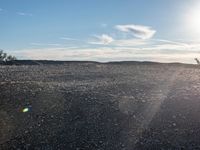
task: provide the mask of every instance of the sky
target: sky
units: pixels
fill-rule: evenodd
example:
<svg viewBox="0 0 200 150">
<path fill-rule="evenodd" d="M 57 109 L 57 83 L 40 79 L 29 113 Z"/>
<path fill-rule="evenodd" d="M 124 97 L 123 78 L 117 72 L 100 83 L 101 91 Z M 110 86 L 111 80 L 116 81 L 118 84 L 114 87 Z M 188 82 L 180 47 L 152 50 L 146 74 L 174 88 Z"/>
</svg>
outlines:
<svg viewBox="0 0 200 150">
<path fill-rule="evenodd" d="M 18 59 L 32 59 L 55 60 L 87 60 L 104 62 L 107 61 L 145 61 L 174 62 L 195 63 L 194 58 L 200 56 L 200 0 L 108 0 L 31 0 L 0 0 L 0 48 L 10 54 L 16 55 Z"/>
</svg>

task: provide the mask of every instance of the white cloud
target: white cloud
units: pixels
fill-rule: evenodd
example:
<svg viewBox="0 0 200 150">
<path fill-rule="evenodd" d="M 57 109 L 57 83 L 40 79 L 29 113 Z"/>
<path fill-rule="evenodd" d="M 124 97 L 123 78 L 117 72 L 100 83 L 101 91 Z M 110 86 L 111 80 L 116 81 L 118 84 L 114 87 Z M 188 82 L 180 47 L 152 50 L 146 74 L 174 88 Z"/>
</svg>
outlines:
<svg viewBox="0 0 200 150">
<path fill-rule="evenodd" d="M 74 41 L 80 41 L 80 40 L 68 37 L 61 37 L 59 38 L 63 40 Z"/>
<path fill-rule="evenodd" d="M 151 39 L 154 35 L 157 32 L 154 30 L 150 28 L 152 27 L 137 25 L 133 25 L 134 24 L 130 25 L 117 25 L 114 27 L 118 30 L 127 34 L 131 34 L 131 37 L 127 38 L 129 36 L 124 37 L 120 37 L 119 34 L 115 39 L 112 37 L 106 34 L 102 34 L 101 36 L 94 36 L 94 40 L 93 38 L 89 43 L 90 44 L 107 45 L 114 46 L 143 46 L 148 44 L 149 42 L 150 41 L 146 39 Z M 133 38 L 133 36 L 135 37 L 137 38 Z"/>
<path fill-rule="evenodd" d="M 132 34 L 135 37 L 141 39 L 149 39 L 153 37 L 156 32 L 155 30 L 150 27 L 141 25 L 137 25 L 132 24 L 128 25 L 116 25 L 115 28 L 120 31 Z"/>
<path fill-rule="evenodd" d="M 95 60 L 96 57 L 104 55 L 105 51 L 106 52 L 104 48 L 101 49 L 103 50 L 97 49 L 87 49 L 75 48 L 68 47 L 64 48 L 43 48 L 24 50 L 17 51 L 15 52 L 16 56 L 28 58 L 26 59 L 33 59 L 58 60 Z"/>
<path fill-rule="evenodd" d="M 13 52 L 13 54 L 20 58 L 29 59 L 35 59 L 58 60 L 82 60 L 99 61 L 103 62 L 108 61 L 129 61 L 133 60 L 140 61 L 146 61 L 169 62 L 176 62 L 195 63 L 194 58 L 200 57 L 200 44 L 196 43 L 189 44 L 181 42 L 182 43 L 164 40 L 158 44 L 154 41 L 151 43 L 147 43 L 140 47 L 119 46 L 107 47 L 103 46 L 96 48 L 92 48 L 70 47 L 55 47 L 47 48 L 49 47 L 43 48 L 36 48 L 32 49 L 20 50 Z"/>
<path fill-rule="evenodd" d="M 72 44 L 71 47 L 66 47 L 62 44 L 52 43 L 30 43 L 40 48 L 29 49 L 16 51 L 13 54 L 20 58 L 30 59 L 63 60 L 78 60 L 99 61 L 103 62 L 108 61 L 129 61 L 133 60 L 140 61 L 146 61 L 169 62 L 176 62 L 195 63 L 194 58 L 200 57 L 200 46 L 199 41 L 192 41 L 188 42 L 182 41 L 174 41 L 159 39 L 151 39 L 156 32 L 156 31 L 147 26 L 129 25 L 117 25 L 116 28 L 121 31 L 125 33 L 132 34 L 129 38 L 127 36 L 123 38 L 117 35 L 110 36 L 106 34 L 98 35 L 93 36 L 93 37 L 86 46 L 86 47 L 77 42 L 81 40 L 65 37 L 60 37 L 60 39 L 69 40 Z M 95 46 L 91 46 L 90 44 L 95 44 Z M 75 43 L 77 47 L 73 47 Z M 71 42 L 72 41 L 76 41 L 76 43 Z"/>
<path fill-rule="evenodd" d="M 139 46 L 145 45 L 149 42 L 148 41 L 140 39 L 114 39 L 110 36 L 104 34 L 100 36 L 95 36 L 94 35 L 95 39 L 91 39 L 93 40 L 89 41 L 89 44 L 101 45 L 105 46 L 106 45 L 117 47 L 115 46 L 123 46 L 121 47 L 128 46 L 128 47 Z"/>
<path fill-rule="evenodd" d="M 101 36 L 93 36 L 96 38 L 94 40 L 89 42 L 91 44 L 107 45 L 113 42 L 114 40 L 112 37 L 106 34 L 102 34 Z"/>
<path fill-rule="evenodd" d="M 23 16 L 33 16 L 33 14 L 29 13 L 21 12 L 17 12 L 18 15 Z"/>
</svg>

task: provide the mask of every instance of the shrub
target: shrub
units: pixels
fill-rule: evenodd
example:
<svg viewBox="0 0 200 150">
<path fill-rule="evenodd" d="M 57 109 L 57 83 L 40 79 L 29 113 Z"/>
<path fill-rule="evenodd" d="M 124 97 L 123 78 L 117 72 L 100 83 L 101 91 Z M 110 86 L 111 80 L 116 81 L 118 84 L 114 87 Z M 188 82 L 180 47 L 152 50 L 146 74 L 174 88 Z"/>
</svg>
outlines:
<svg viewBox="0 0 200 150">
<path fill-rule="evenodd" d="M 199 66 L 200 64 L 200 62 L 198 58 L 195 58 L 195 62 L 196 61 Z"/>
<path fill-rule="evenodd" d="M 4 62 L 16 60 L 16 57 L 11 55 L 7 55 L 7 53 L 4 53 L 3 50 L 0 50 L 0 61 L 3 61 Z"/>
</svg>

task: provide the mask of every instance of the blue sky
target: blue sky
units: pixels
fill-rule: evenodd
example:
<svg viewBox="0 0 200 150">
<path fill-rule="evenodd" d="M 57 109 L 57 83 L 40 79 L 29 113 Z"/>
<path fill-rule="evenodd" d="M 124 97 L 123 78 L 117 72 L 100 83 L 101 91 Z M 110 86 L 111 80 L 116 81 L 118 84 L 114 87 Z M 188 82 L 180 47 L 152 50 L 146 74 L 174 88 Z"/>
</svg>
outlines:
<svg viewBox="0 0 200 150">
<path fill-rule="evenodd" d="M 192 63 L 194 57 L 198 57 L 199 53 L 199 47 L 200 31 L 198 28 L 200 15 L 200 2 L 196 0 L 122 0 L 50 0 L 0 0 L 0 49 L 3 49 L 9 53 L 14 54 L 19 58 L 24 59 L 45 59 L 68 60 L 89 60 L 102 61 L 125 60 L 144 60 L 170 62 L 174 61 Z"/>
</svg>

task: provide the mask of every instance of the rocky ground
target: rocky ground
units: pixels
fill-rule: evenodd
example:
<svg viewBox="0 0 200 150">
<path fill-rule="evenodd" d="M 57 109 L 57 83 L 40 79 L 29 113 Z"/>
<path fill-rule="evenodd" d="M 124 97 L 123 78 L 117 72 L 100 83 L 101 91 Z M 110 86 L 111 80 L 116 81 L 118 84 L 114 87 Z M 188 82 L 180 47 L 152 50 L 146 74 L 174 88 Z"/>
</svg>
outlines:
<svg viewBox="0 0 200 150">
<path fill-rule="evenodd" d="M 120 63 L 109 63 L 105 64 L 97 63 L 71 63 L 43 65 L 0 66 L 0 150 L 7 150 L 11 149 L 62 150 L 133 150 L 180 149 L 200 149 L 200 68 L 197 66 L 192 66 L 176 64 Z"/>
</svg>

